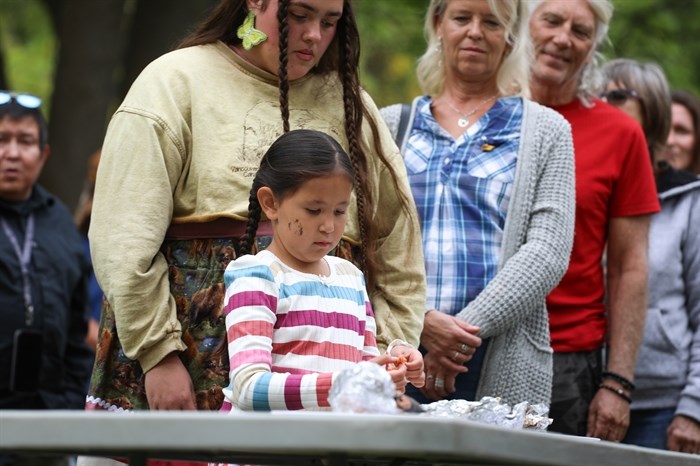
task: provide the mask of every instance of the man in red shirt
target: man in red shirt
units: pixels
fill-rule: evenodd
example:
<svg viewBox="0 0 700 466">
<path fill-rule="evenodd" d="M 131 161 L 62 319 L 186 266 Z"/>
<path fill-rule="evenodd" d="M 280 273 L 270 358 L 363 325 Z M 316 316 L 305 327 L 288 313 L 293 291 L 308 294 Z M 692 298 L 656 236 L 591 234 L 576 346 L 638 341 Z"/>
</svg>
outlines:
<svg viewBox="0 0 700 466">
<path fill-rule="evenodd" d="M 597 48 L 605 39 L 613 8 L 611 0 L 542 0 L 534 9 L 530 22 L 530 29 L 535 49 L 535 61 L 530 82 L 533 99 L 560 112 L 572 124 L 576 169 L 576 218 L 574 243 L 568 272 L 547 299 L 554 360 L 554 378 L 550 416 L 555 420 L 549 430 L 576 435 L 586 435 L 619 442 L 625 435 L 629 422 L 629 405 L 637 353 L 642 336 L 646 306 L 647 272 L 647 238 L 650 216 L 659 210 L 650 157 L 642 129 L 632 118 L 598 99 L 593 86 Z M 602 261 L 607 244 L 607 275 Z"/>
</svg>

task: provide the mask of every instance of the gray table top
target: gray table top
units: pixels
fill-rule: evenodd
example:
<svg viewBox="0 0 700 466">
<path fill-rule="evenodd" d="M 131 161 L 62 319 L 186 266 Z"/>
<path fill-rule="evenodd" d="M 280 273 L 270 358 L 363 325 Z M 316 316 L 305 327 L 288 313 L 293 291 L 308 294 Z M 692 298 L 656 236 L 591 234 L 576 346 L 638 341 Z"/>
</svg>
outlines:
<svg viewBox="0 0 700 466">
<path fill-rule="evenodd" d="M 0 451 L 27 454 L 60 453 L 131 457 L 133 464 L 140 464 L 144 458 L 197 459 L 207 461 L 226 459 L 241 462 L 304 464 L 325 459 L 327 464 L 350 464 L 394 461 L 398 464 L 424 464 L 582 466 L 644 465 L 649 466 L 700 466 L 700 456 L 654 450 L 585 438 L 566 436 L 540 431 L 514 430 L 457 419 L 403 414 L 397 415 L 349 414 L 326 412 L 289 412 L 224 414 L 196 412 L 138 412 L 124 413 L 69 411 L 0 411 Z"/>
</svg>

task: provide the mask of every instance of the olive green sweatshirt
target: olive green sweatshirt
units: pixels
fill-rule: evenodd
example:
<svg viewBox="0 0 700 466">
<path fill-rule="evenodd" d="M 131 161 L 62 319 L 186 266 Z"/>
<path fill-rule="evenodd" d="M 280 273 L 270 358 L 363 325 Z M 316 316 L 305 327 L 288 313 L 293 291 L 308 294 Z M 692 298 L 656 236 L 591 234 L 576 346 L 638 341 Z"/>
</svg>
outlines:
<svg viewBox="0 0 700 466">
<path fill-rule="evenodd" d="M 185 349 L 169 285 L 167 261 L 159 251 L 170 223 L 203 222 L 223 217 L 246 219 L 251 182 L 264 152 L 282 132 L 277 78 L 243 61 L 222 42 L 172 51 L 153 62 L 140 74 L 109 124 L 98 172 L 89 236 L 96 276 L 116 316 L 117 331 L 126 356 L 138 360 L 145 372 L 171 352 Z M 377 258 L 384 271 L 378 278 L 378 290 L 370 297 L 376 316 L 380 348 L 399 337 L 417 346 L 425 309 L 425 281 L 419 229 L 414 206 L 410 217 L 404 214 L 388 170 L 379 161 L 367 121 L 360 137 L 370 156 L 368 181 L 374 201 L 374 220 L 379 232 Z M 309 128 L 327 132 L 347 148 L 341 83 L 336 75 L 309 75 L 290 83 L 290 128 Z M 364 98 L 379 127 L 383 150 L 400 177 L 400 189 L 411 199 L 402 160 L 373 102 L 366 94 Z M 345 233 L 346 240 L 359 243 L 357 215 L 353 204 Z"/>
</svg>

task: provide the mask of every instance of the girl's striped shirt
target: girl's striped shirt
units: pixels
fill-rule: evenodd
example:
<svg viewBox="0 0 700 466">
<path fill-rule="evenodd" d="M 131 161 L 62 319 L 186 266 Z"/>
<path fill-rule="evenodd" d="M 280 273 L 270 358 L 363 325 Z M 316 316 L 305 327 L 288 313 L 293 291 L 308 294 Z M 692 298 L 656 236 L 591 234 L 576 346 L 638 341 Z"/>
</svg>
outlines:
<svg viewBox="0 0 700 466">
<path fill-rule="evenodd" d="M 328 277 L 302 273 L 290 268 L 269 251 L 262 251 L 254 256 L 243 256 L 230 263 L 224 275 L 226 288 L 225 303 L 225 315 L 230 365 L 230 384 L 224 391 L 223 411 L 243 410 L 266 411 L 328 408 L 328 395 L 335 375 L 343 369 L 363 360 L 369 360 L 379 354 L 376 344 L 376 326 L 373 312 L 368 297 L 362 272 L 346 260 L 331 256 L 325 257 L 331 271 Z"/>
</svg>

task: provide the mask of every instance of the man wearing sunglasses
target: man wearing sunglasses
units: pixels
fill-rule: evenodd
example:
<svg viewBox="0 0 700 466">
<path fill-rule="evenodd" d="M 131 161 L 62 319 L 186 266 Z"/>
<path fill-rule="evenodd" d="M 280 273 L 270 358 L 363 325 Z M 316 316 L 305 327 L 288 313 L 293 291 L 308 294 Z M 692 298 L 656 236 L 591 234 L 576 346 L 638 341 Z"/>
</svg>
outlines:
<svg viewBox="0 0 700 466">
<path fill-rule="evenodd" d="M 41 100 L 35 96 L 0 91 L 0 384 L 0 409 L 83 409 L 86 388 L 94 356 L 85 342 L 87 330 L 86 287 L 89 269 L 80 237 L 69 211 L 59 200 L 36 183 L 49 154 L 46 123 L 40 111 Z M 66 457 L 32 459 L 0 456 L 0 466 L 17 465 L 67 465 L 70 461 Z"/>
<path fill-rule="evenodd" d="M 549 415 L 555 420 L 549 430 L 576 435 L 586 435 L 619 443 L 628 429 L 635 364 L 645 321 L 647 284 L 647 243 L 650 215 L 660 211 L 645 137 L 639 124 L 623 112 L 597 98 L 595 83 L 597 49 L 605 40 L 613 9 L 612 0 L 533 0 L 530 29 L 535 51 L 531 80 L 532 98 L 560 112 L 571 124 L 574 144 L 576 177 L 576 212 L 574 244 L 569 267 L 563 279 L 547 299 L 552 345 L 554 352 L 554 381 Z M 607 270 L 602 264 L 606 250 Z"/>
</svg>

